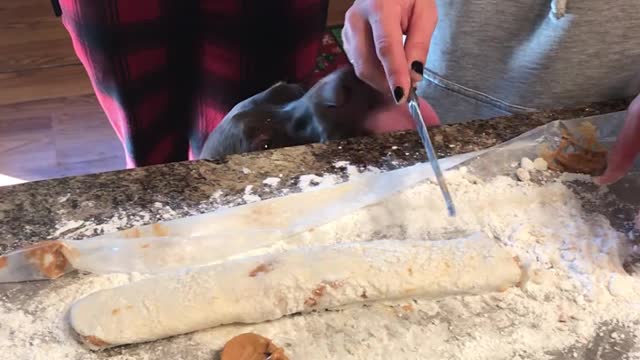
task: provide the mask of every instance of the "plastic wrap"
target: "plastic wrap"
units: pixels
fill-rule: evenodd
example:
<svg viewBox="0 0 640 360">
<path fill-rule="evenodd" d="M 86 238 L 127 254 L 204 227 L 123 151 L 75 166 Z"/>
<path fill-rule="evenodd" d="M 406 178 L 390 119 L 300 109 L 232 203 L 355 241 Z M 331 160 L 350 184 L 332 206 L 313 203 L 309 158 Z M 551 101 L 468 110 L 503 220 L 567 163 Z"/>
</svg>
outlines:
<svg viewBox="0 0 640 360">
<path fill-rule="evenodd" d="M 524 156 L 533 159 L 544 155 L 547 151 L 555 149 L 559 146 L 565 133 L 580 134 L 586 124 L 592 124 L 597 130 L 597 140 L 606 150 L 611 148 L 623 126 L 626 112 L 615 112 L 591 117 L 552 122 L 544 126 L 539 127 L 509 141 L 492 148 L 480 156 L 465 162 L 459 166 L 467 166 L 471 172 L 482 178 L 489 178 L 499 175 L 514 174 L 514 164 L 518 163 Z M 622 179 L 616 183 L 605 187 L 600 187 L 593 183 L 582 179 L 565 179 L 564 183 L 568 184 L 581 199 L 585 211 L 605 216 L 615 229 L 627 235 L 633 246 L 633 252 L 639 252 L 638 260 L 640 260 L 640 251 L 634 243 L 640 234 L 635 224 L 640 206 L 640 158 L 637 158 L 630 172 Z M 626 261 L 633 261 L 633 255 L 628 257 Z M 627 262 L 626 266 L 632 265 Z"/>
<path fill-rule="evenodd" d="M 0 258 L 0 283 L 31 280 L 54 279 L 74 270 L 78 270 L 100 274 L 118 272 L 158 273 L 190 267 L 208 265 L 238 256 L 256 254 L 262 251 L 276 248 L 291 236 L 327 223 L 369 205 L 376 203 L 397 192 L 412 186 L 434 175 L 428 163 L 414 166 L 382 174 L 363 174 L 355 179 L 335 186 L 308 191 L 231 208 L 224 208 L 214 212 L 171 221 L 132 228 L 83 240 L 64 240 L 52 241 L 10 253 Z M 450 168 L 476 155 L 466 154 L 441 160 L 443 169 Z M 34 260 L 36 252 L 42 259 Z M 50 264 L 57 264 L 52 272 Z"/>
</svg>

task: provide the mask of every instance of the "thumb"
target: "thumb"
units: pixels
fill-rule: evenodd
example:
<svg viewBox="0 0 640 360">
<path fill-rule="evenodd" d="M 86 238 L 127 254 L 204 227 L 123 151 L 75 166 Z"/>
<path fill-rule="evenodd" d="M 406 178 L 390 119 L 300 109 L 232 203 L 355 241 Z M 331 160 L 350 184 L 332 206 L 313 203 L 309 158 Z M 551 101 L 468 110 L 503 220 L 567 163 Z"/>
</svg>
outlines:
<svg viewBox="0 0 640 360">
<path fill-rule="evenodd" d="M 632 168 L 634 160 L 640 151 L 640 97 L 637 97 L 631 105 L 625 119 L 625 123 L 620 133 L 616 142 L 610 152 L 608 158 L 608 165 L 603 175 L 595 179 L 595 182 L 601 185 L 607 185 L 616 182 L 621 178 Z"/>
</svg>

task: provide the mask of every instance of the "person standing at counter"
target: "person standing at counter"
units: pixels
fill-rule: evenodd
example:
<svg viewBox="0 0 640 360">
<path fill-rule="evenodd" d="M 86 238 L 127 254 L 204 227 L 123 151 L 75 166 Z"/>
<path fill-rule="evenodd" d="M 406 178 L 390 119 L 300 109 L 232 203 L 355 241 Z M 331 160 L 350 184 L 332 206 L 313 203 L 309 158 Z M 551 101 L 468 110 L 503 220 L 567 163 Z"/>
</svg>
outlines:
<svg viewBox="0 0 640 360">
<path fill-rule="evenodd" d="M 345 49 L 359 77 L 381 90 L 390 89 L 399 95 L 410 84 L 405 64 L 411 63 L 418 74 L 422 65 L 413 62 L 428 53 L 428 60 L 423 70 L 424 80 L 418 84 L 418 93 L 429 102 L 443 123 L 495 117 L 544 109 L 576 106 L 592 102 L 635 97 L 628 110 L 625 126 L 609 156 L 608 169 L 597 181 L 602 184 L 614 183 L 629 170 L 640 149 L 640 38 L 636 35 L 640 27 L 640 18 L 630 14 L 640 14 L 640 2 L 636 0 L 621 0 L 611 3 L 594 0 L 531 0 L 511 1 L 489 0 L 357 0 L 347 14 L 343 34 Z M 404 46 L 401 37 L 402 33 L 407 36 Z"/>
</svg>

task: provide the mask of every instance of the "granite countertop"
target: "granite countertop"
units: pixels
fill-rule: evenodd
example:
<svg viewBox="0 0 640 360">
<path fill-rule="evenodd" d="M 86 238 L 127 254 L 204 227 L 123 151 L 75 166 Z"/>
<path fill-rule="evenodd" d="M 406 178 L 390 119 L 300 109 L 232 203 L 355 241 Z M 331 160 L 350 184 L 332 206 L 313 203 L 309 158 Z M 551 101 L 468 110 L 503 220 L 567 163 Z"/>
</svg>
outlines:
<svg viewBox="0 0 640 360">
<path fill-rule="evenodd" d="M 247 187 L 263 199 L 278 196 L 278 192 L 263 183 L 264 178 L 281 177 L 280 188 L 296 188 L 299 177 L 305 174 L 345 174 L 345 167 L 336 166 L 337 161 L 346 161 L 359 167 L 373 166 L 387 171 L 424 161 L 426 156 L 416 132 L 400 132 L 373 137 L 351 139 L 327 144 L 316 144 L 231 156 L 222 161 L 198 161 L 174 163 L 128 170 L 35 182 L 0 188 L 0 255 L 38 241 L 62 237 L 81 238 L 99 234 L 100 230 L 95 230 L 91 233 L 74 233 L 70 222 L 98 225 L 108 222 L 117 229 L 157 222 L 211 211 L 223 205 L 238 205 L 244 203 Z M 629 100 L 622 100 L 595 104 L 573 109 L 546 111 L 443 126 L 432 130 L 432 136 L 439 158 L 487 148 L 513 138 L 529 130 L 554 120 L 577 118 L 625 110 Z"/>
</svg>

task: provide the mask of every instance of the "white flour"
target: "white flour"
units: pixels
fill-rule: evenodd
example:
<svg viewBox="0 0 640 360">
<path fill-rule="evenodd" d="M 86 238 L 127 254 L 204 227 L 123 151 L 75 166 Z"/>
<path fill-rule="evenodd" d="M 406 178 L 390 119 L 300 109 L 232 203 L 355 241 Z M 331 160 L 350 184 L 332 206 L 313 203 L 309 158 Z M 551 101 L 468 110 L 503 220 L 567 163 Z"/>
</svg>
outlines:
<svg viewBox="0 0 640 360">
<path fill-rule="evenodd" d="M 102 224 L 97 224 L 91 221 L 65 220 L 62 221 L 57 224 L 57 230 L 52 235 L 52 237 L 75 238 L 79 236 L 85 237 L 118 231 L 120 229 L 125 226 L 130 222 L 129 217 L 126 212 L 122 210 L 118 210 L 111 219 Z M 140 224 L 144 224 L 144 219 L 141 219 Z"/>
<path fill-rule="evenodd" d="M 7 293 L 0 297 L 0 351 L 6 359 L 35 360 L 80 359 L 87 353 L 70 335 L 65 315 L 69 305 L 74 299 L 83 296 L 101 288 L 117 286 L 135 280 L 136 276 L 120 274 L 114 274 L 105 276 L 84 276 L 70 284 L 65 278 L 60 283 L 67 282 L 66 286 L 51 285 L 50 288 L 38 294 L 37 298 L 24 299 L 25 303 L 20 310 L 8 309 L 5 304 Z M 121 360 L 130 359 L 126 357 L 115 358 Z"/>
<path fill-rule="evenodd" d="M 339 182 L 339 178 L 335 175 L 328 174 L 321 177 L 316 175 L 311 174 L 309 175 L 304 175 L 300 176 L 298 183 L 298 187 L 303 191 L 307 190 L 311 188 L 325 188 L 334 185 Z"/>
<path fill-rule="evenodd" d="M 273 187 L 277 186 L 280 182 L 282 180 L 278 177 L 269 177 L 264 180 L 263 179 L 263 184 Z"/>
<path fill-rule="evenodd" d="M 245 189 L 243 197 L 243 200 L 247 203 L 256 202 L 261 200 L 260 196 L 257 195 L 253 193 L 253 185 L 247 185 Z"/>
<path fill-rule="evenodd" d="M 121 230 L 127 227 L 145 225 L 150 222 L 151 214 L 148 212 L 142 212 L 134 214 L 121 209 L 115 211 L 113 216 L 104 223 L 98 224 L 92 221 L 66 220 L 62 220 L 57 224 L 57 228 L 51 236 L 54 238 L 63 238 L 68 239 L 83 238 L 111 233 Z M 161 219 L 165 220 L 174 218 L 176 214 L 174 210 L 160 203 L 154 203 L 154 206 Z"/>
<path fill-rule="evenodd" d="M 606 219 L 583 213 L 580 202 L 562 182 L 551 182 L 542 186 L 499 176 L 487 184 L 462 170 L 446 174 L 458 211 L 457 218 L 447 218 L 439 187 L 433 183 L 420 185 L 382 203 L 361 210 L 334 222 L 288 240 L 290 246 L 383 239 L 437 239 L 457 237 L 467 232 L 482 231 L 489 234 L 519 257 L 528 269 L 529 280 L 524 287 L 482 296 L 449 298 L 439 301 L 411 300 L 290 317 L 273 322 L 248 326 L 226 326 L 187 336 L 189 347 L 210 354 L 221 347 L 230 337 L 241 332 L 254 331 L 271 338 L 285 348 L 291 359 L 507 359 L 584 358 L 583 345 L 600 333 L 623 348 L 626 340 L 640 336 L 637 330 L 640 319 L 640 280 L 625 274 L 621 267 L 621 235 L 612 229 Z M 128 275 L 84 276 L 73 281 L 60 280 L 33 298 L 28 298 L 21 309 L 7 309 L 4 301 L 0 301 L 0 352 L 16 359 L 93 359 L 98 357 L 81 348 L 70 336 L 64 320 L 65 309 L 77 298 L 92 291 L 129 282 L 133 279 Z M 605 332 L 602 322 L 614 324 L 618 330 L 610 334 Z M 635 346 L 625 350 L 636 355 L 640 352 Z M 163 348 L 171 348 L 171 344 L 161 342 Z M 571 347 L 564 355 L 556 352 Z M 112 359 L 128 359 L 124 357 L 108 357 Z M 160 355 L 149 358 L 166 358 Z"/>
<path fill-rule="evenodd" d="M 362 171 L 356 166 L 347 161 L 338 161 L 333 164 L 334 167 L 339 168 L 344 168 L 349 178 L 352 179 L 355 177 L 362 175 L 363 171 Z M 368 174 L 375 173 L 381 173 L 380 169 L 371 166 L 367 166 L 364 172 Z"/>
</svg>

